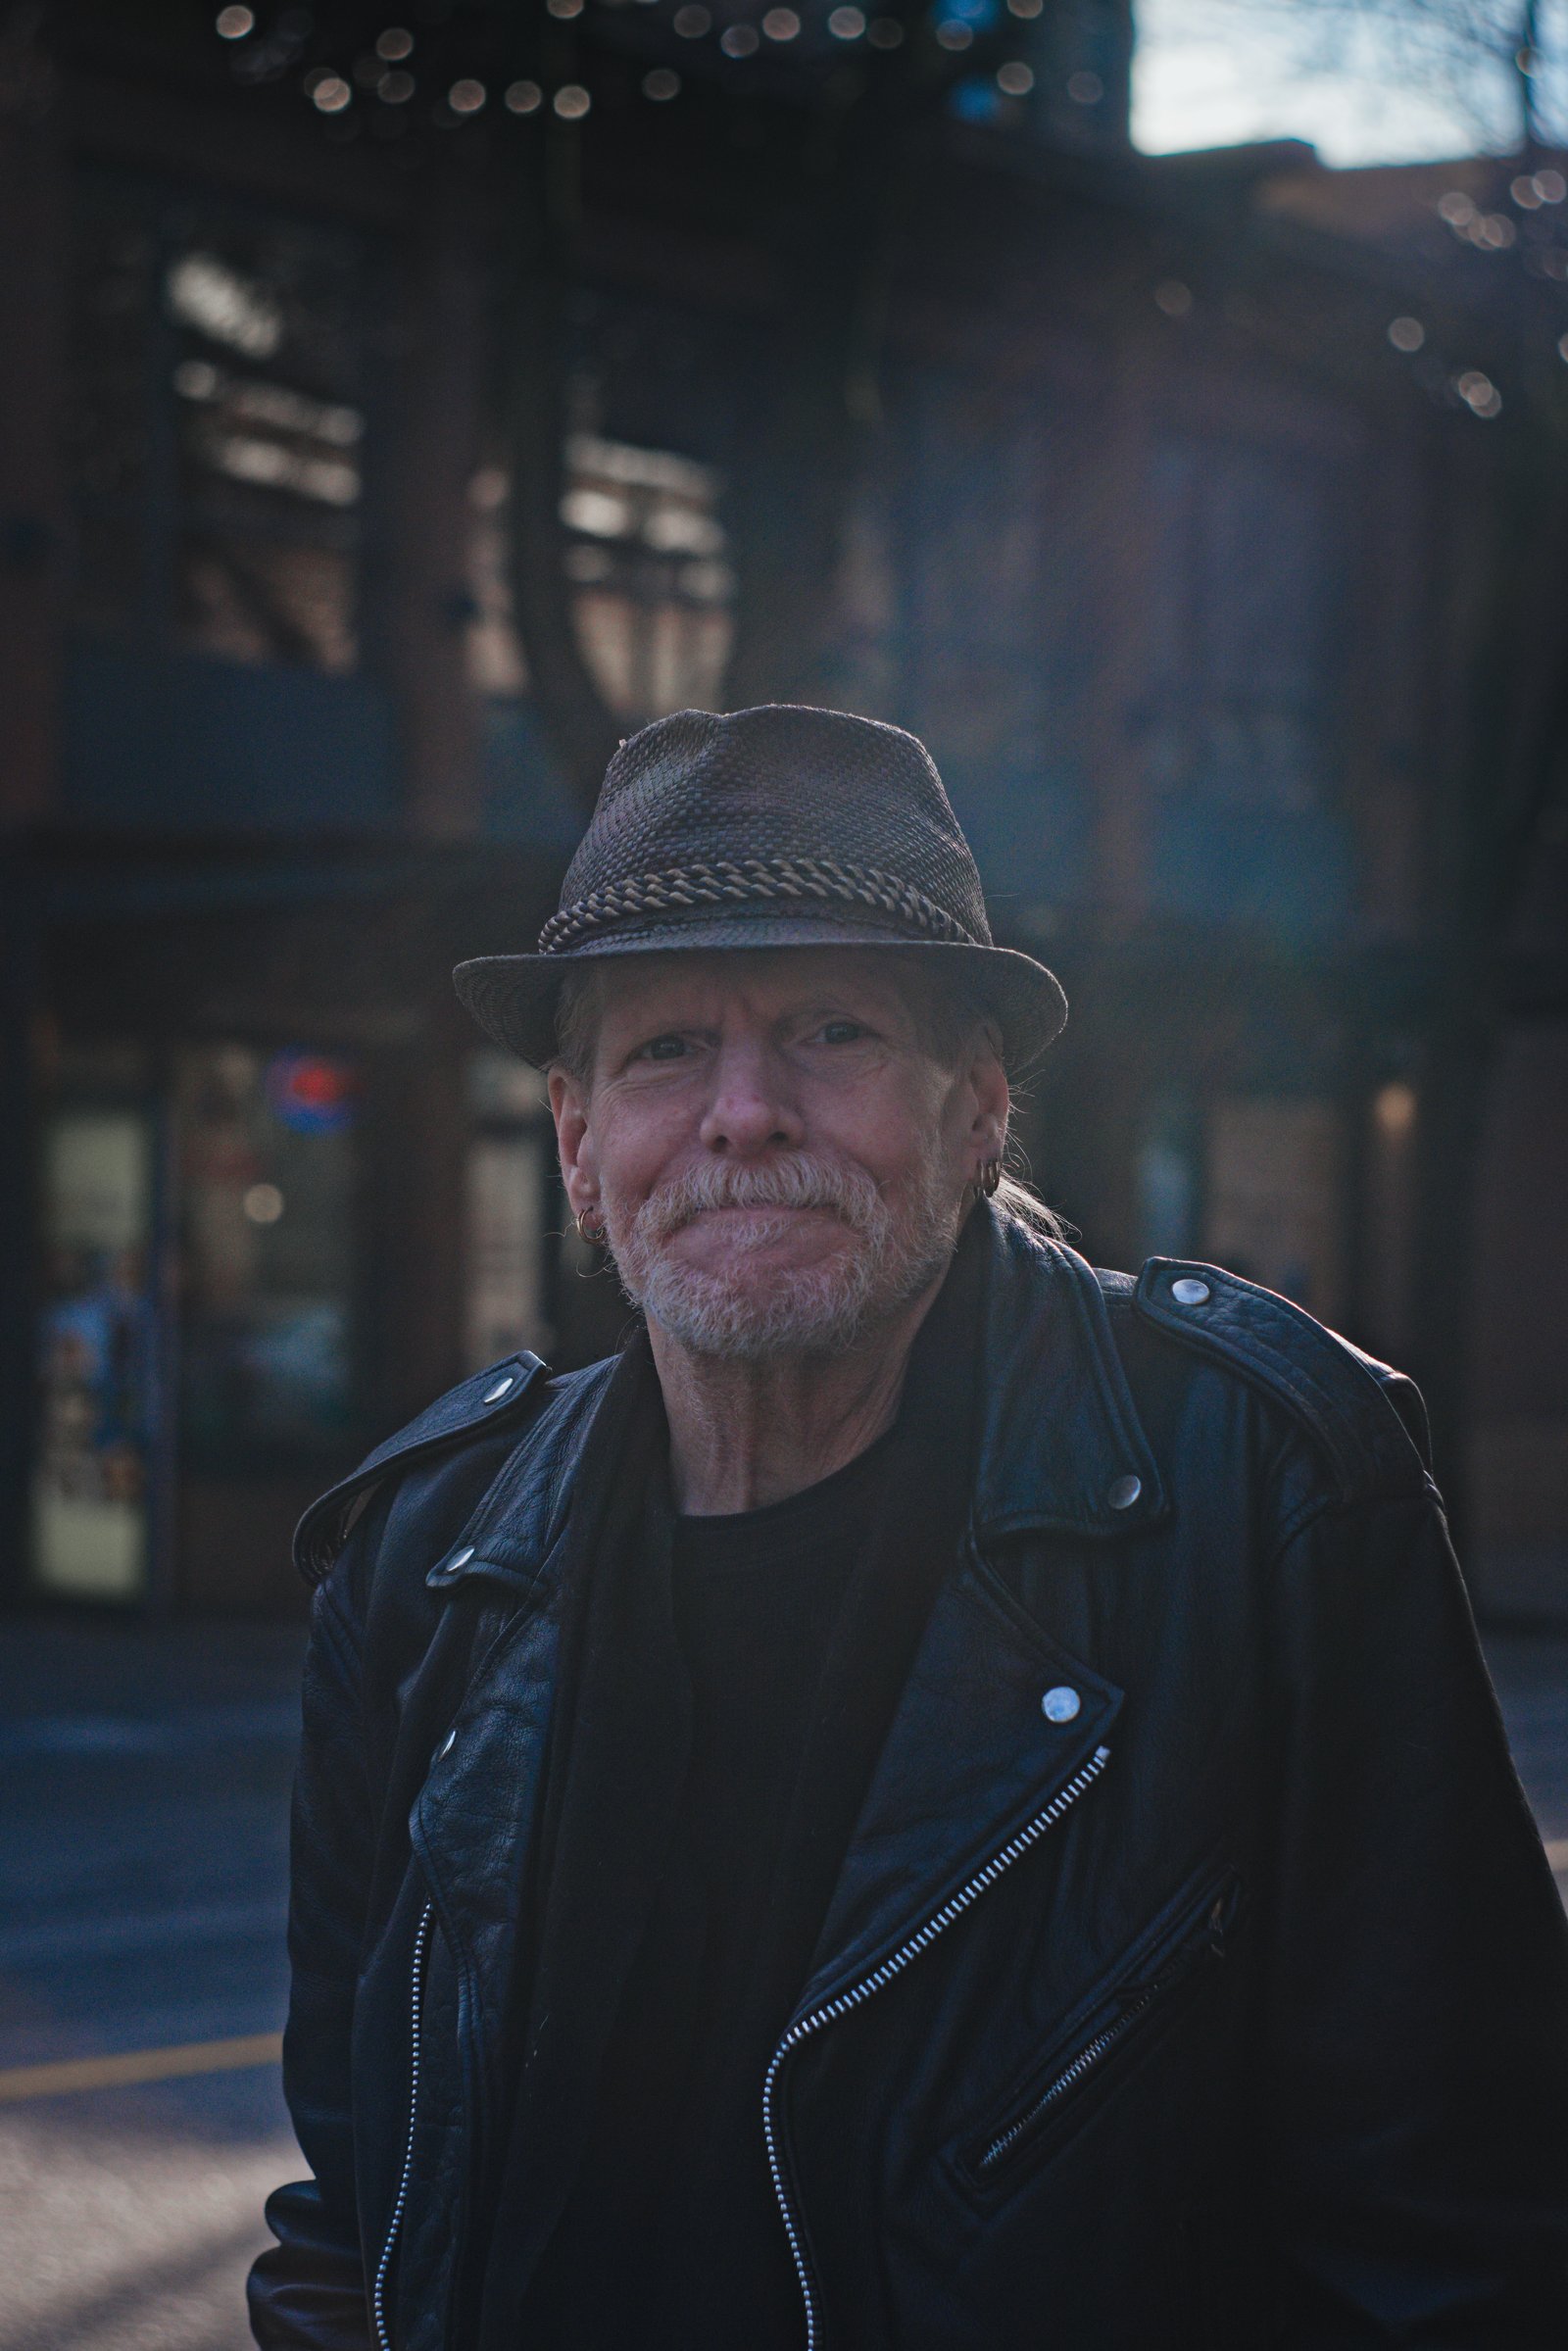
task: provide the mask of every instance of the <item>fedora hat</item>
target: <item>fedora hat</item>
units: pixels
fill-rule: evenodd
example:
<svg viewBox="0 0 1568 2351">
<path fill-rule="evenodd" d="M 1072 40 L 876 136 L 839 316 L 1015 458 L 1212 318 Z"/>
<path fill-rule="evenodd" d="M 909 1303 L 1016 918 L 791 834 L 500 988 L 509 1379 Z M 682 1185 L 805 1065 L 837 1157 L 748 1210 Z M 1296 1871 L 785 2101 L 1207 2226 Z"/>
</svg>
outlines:
<svg viewBox="0 0 1568 2351">
<path fill-rule="evenodd" d="M 1066 1000 L 1056 978 L 1035 958 L 994 945 L 975 862 L 927 750 L 914 736 L 890 724 L 808 706 L 767 705 L 723 715 L 688 710 L 655 721 L 624 741 L 611 760 L 591 823 L 568 867 L 558 910 L 543 927 L 536 952 L 481 956 L 459 964 L 453 978 L 460 998 L 487 1035 L 530 1062 L 544 1066 L 557 1053 L 556 1007 L 567 974 L 607 960 L 655 952 L 840 946 L 916 951 L 952 974 L 1000 1023 L 1007 1064 L 1016 1074 L 1055 1038 L 1066 1017 Z"/>
</svg>

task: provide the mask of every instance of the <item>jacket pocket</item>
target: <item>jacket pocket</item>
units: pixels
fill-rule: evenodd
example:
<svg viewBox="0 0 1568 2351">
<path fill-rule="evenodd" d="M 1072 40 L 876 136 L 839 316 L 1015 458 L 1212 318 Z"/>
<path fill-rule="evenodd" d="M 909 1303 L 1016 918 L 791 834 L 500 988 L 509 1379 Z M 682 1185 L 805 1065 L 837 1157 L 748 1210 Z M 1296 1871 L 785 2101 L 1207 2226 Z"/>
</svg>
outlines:
<svg viewBox="0 0 1568 2351">
<path fill-rule="evenodd" d="M 958 2169 L 971 2189 L 1001 2189 L 1027 2160 L 1044 2154 L 1064 2134 L 1101 2085 L 1119 2069 L 1121 2061 L 1198 1993 L 1225 1953 L 1241 1913 L 1244 1892 L 1239 1872 L 1230 1867 L 1207 1875 L 1195 1894 L 1188 1890 L 1124 1958 L 1077 2012 L 1070 2027 L 1027 2082 L 984 2127 L 971 2133 L 958 2155 Z"/>
</svg>

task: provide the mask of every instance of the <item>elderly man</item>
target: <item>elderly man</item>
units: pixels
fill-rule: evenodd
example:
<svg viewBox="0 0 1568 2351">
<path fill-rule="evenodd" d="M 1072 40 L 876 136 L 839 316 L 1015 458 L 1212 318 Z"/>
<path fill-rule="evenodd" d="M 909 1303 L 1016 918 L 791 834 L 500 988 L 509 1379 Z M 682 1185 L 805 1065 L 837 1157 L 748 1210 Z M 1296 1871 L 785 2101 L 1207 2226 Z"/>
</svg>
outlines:
<svg viewBox="0 0 1568 2351">
<path fill-rule="evenodd" d="M 488 1033 L 548 1068 L 565 1188 L 582 1235 L 607 1249 L 639 1316 L 615 1360 L 564 1378 L 519 1355 L 452 1392 L 307 1514 L 299 1550 L 317 1589 L 296 1817 L 286 2088 L 315 2180 L 277 2191 L 251 2302 L 262 2344 L 409 2351 L 1024 2351 L 1388 2345 L 1559 2351 L 1568 2337 L 1568 1961 L 1561 1909 L 1507 1756 L 1424 1453 L 1415 1392 L 1284 1301 L 1212 1267 L 1153 1260 L 1138 1280 L 1091 1271 L 1025 1192 L 1002 1180 L 1009 1082 L 1056 1034 L 1066 1007 L 1050 972 L 992 944 L 974 866 L 925 751 L 900 730 L 829 711 L 783 708 L 664 719 L 623 744 L 538 952 L 462 965 L 458 987 Z"/>
</svg>

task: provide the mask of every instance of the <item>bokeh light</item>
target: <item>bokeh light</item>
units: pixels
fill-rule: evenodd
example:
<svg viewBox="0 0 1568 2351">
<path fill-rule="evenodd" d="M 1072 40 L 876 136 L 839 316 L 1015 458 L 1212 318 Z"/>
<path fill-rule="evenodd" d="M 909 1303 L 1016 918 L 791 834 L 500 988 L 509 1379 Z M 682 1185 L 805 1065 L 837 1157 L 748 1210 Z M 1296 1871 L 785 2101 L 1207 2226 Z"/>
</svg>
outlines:
<svg viewBox="0 0 1568 2351">
<path fill-rule="evenodd" d="M 1466 369 L 1456 377 L 1454 387 L 1459 397 L 1476 416 L 1489 419 L 1500 414 L 1502 404 L 1500 393 L 1483 370 Z"/>
</svg>

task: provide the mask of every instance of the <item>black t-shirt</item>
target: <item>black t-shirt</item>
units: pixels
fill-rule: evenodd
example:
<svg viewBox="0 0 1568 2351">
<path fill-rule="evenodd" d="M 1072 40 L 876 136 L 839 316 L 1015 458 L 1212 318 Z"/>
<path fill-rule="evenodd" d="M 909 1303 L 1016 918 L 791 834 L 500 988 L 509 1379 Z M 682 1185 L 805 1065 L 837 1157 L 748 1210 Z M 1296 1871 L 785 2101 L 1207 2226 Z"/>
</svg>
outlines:
<svg viewBox="0 0 1568 2351">
<path fill-rule="evenodd" d="M 585 2158 L 527 2301 L 527 2340 L 551 2351 L 799 2351 L 803 2305 L 767 2167 L 762 2116 L 763 2076 L 799 1991 L 799 1955 L 821 1921 L 791 1920 L 791 1934 L 776 1935 L 789 1821 L 826 1661 L 848 1586 L 872 1538 L 890 1454 L 886 1438 L 835 1475 L 777 1505 L 733 1516 L 672 1519 L 666 1498 L 651 1505 L 650 1546 L 667 1543 L 672 1613 L 691 1692 L 690 1753 L 661 1884 L 608 2049 Z"/>
</svg>

